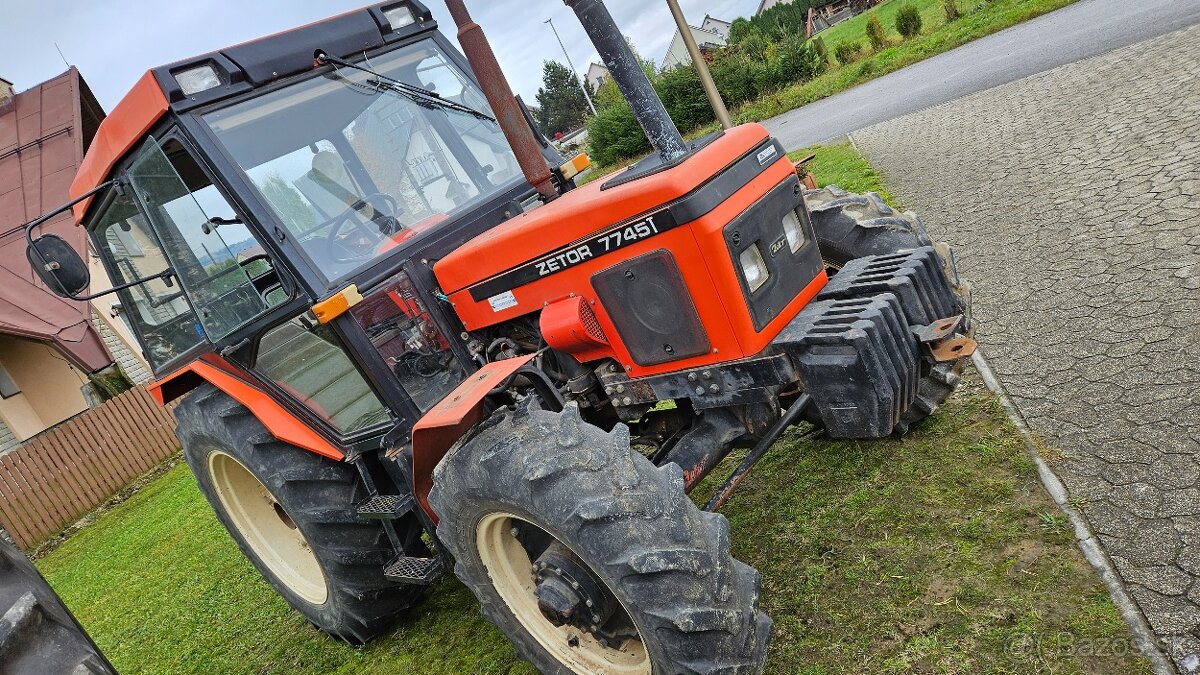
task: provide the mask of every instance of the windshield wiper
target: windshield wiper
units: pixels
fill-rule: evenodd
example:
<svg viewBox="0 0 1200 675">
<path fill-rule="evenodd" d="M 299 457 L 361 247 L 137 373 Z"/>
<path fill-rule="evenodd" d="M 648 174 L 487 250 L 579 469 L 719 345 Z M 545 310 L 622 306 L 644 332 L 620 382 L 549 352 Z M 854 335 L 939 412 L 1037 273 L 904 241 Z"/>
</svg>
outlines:
<svg viewBox="0 0 1200 675">
<path fill-rule="evenodd" d="M 319 49 L 314 56 L 314 62 L 320 65 L 330 64 L 360 71 L 374 76 L 375 80 L 367 80 L 364 84 L 378 91 L 389 91 L 400 94 L 426 108 L 440 108 L 472 116 L 482 120 L 496 122 L 495 118 L 470 107 L 445 98 L 433 91 L 394 79 L 370 69 L 331 56 Z"/>
</svg>

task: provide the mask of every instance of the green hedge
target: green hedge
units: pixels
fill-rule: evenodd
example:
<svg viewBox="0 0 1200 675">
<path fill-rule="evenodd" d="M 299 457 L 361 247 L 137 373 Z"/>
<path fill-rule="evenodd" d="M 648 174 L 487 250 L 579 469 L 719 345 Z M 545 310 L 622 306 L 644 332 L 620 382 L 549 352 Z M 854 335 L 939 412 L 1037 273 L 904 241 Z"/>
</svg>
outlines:
<svg viewBox="0 0 1200 675">
<path fill-rule="evenodd" d="M 709 69 L 726 105 L 735 106 L 793 83 L 810 79 L 823 71 L 828 61 L 814 44 L 801 38 L 793 37 L 776 43 L 768 42 L 760 36 L 753 36 L 737 45 L 720 51 L 714 57 Z M 651 149 L 627 103 L 619 95 L 614 84 L 610 80 L 602 85 L 595 98 L 599 113 L 588 122 L 590 154 L 595 162 L 605 165 L 640 155 Z M 654 74 L 652 84 L 677 127 L 685 133 L 713 122 L 715 117 L 694 67 L 688 64 Z"/>
<path fill-rule="evenodd" d="M 609 165 L 624 159 L 637 156 L 651 149 L 648 141 L 638 124 L 628 104 L 624 102 L 598 109 L 598 114 L 590 119 L 587 125 L 590 154 L 593 161 L 602 165 Z"/>
<path fill-rule="evenodd" d="M 655 89 L 675 124 L 684 132 L 712 122 L 715 118 L 697 72 L 693 67 L 678 67 L 662 72 L 655 83 Z"/>
</svg>

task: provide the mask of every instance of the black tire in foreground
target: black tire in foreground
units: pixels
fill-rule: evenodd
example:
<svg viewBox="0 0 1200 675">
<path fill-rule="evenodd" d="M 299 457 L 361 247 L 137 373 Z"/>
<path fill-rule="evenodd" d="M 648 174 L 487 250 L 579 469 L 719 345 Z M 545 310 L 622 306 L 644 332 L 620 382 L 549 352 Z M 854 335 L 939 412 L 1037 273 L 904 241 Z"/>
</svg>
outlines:
<svg viewBox="0 0 1200 675">
<path fill-rule="evenodd" d="M 388 629 L 395 619 L 415 602 L 423 588 L 399 585 L 384 578 L 383 569 L 395 553 L 381 522 L 359 519 L 355 506 L 366 497 L 353 466 L 325 458 L 276 440 L 246 408 L 207 383 L 189 395 L 176 409 L 177 431 L 188 463 L 201 490 L 246 557 L 258 568 L 269 583 L 317 628 L 353 644 L 362 644 Z"/>
<path fill-rule="evenodd" d="M 478 596 L 483 614 L 511 640 L 519 655 L 547 674 L 653 673 L 659 675 L 722 673 L 727 675 L 761 673 L 773 622 L 758 610 L 760 574 L 730 556 L 729 524 L 723 515 L 700 511 L 683 492 L 683 472 L 674 463 L 658 468 L 630 448 L 628 430 L 620 424 L 609 434 L 584 422 L 572 403 L 562 414 L 536 410 L 497 413 L 478 434 L 459 443 L 437 467 L 430 502 L 440 518 L 437 535 L 456 558 L 456 574 Z M 535 584 L 563 568 L 535 569 L 535 554 L 549 543 L 586 567 L 588 581 L 576 579 L 580 574 L 561 574 L 567 582 L 582 583 L 580 612 L 604 614 L 583 621 L 596 622 L 600 631 L 547 620 Z M 629 638 L 609 641 L 612 632 Z"/>
<path fill-rule="evenodd" d="M 804 197 L 812 218 L 812 223 L 825 264 L 833 273 L 851 259 L 867 256 L 890 254 L 902 250 L 932 245 L 942 258 L 944 270 L 952 286 L 963 300 L 964 315 L 970 323 L 970 285 L 958 277 L 948 244 L 932 241 L 920 219 L 913 213 L 900 213 L 888 206 L 878 194 L 873 192 L 862 194 L 849 193 L 834 185 L 822 189 L 806 191 Z M 923 373 L 915 400 L 895 427 L 895 433 L 904 434 L 915 424 L 932 414 L 950 395 L 958 384 L 963 361 L 928 366 Z"/>
<path fill-rule="evenodd" d="M 115 670 L 31 562 L 17 548 L 0 538 L 0 675 L 110 675 Z"/>
</svg>

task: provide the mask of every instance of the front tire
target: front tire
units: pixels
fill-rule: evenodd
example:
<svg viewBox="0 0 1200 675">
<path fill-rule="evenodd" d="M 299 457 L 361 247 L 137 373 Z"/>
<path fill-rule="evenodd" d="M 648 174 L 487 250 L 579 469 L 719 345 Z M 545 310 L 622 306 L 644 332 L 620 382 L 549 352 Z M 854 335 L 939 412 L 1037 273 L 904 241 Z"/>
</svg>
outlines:
<svg viewBox="0 0 1200 675">
<path fill-rule="evenodd" d="M 383 577 L 383 568 L 396 554 L 380 522 L 359 519 L 355 505 L 367 497 L 359 485 L 355 468 L 276 440 L 246 408 L 207 383 L 192 393 L 176 408 L 177 430 L 187 460 L 200 489 L 241 550 L 279 594 L 319 629 L 353 644 L 362 644 L 383 632 L 420 596 L 421 587 L 397 585 Z"/>
<path fill-rule="evenodd" d="M 456 558 L 456 574 L 478 597 L 484 615 L 504 632 L 520 654 L 544 673 L 566 675 L 641 674 L 760 673 L 773 624 L 758 608 L 760 577 L 754 569 L 730 557 L 728 522 L 722 515 L 700 511 L 684 494 L 682 472 L 674 463 L 658 468 L 630 448 L 627 428 L 620 424 L 609 434 L 582 421 L 573 403 L 562 414 L 539 410 L 498 413 L 485 430 L 457 445 L 437 467 L 430 502 L 439 517 L 438 537 Z M 585 565 L 590 579 L 601 584 L 603 601 L 614 613 L 591 628 L 551 623 L 534 599 L 535 586 L 548 573 L 533 566 L 546 545 L 564 547 Z M 635 637 L 609 642 L 605 634 L 631 623 Z"/>
<path fill-rule="evenodd" d="M 875 192 L 861 194 L 849 193 L 834 184 L 821 189 L 805 191 L 804 198 L 810 213 L 819 248 L 828 271 L 833 274 L 852 259 L 868 256 L 892 254 L 898 251 L 932 245 L 942 259 L 943 269 L 952 287 L 962 299 L 963 312 L 970 330 L 970 285 L 958 277 L 949 245 L 931 240 L 920 218 L 911 212 L 901 213 L 894 210 Z M 923 372 L 914 401 L 894 427 L 894 433 L 904 435 L 914 425 L 931 415 L 955 390 L 960 378 L 963 360 L 934 364 Z"/>
</svg>

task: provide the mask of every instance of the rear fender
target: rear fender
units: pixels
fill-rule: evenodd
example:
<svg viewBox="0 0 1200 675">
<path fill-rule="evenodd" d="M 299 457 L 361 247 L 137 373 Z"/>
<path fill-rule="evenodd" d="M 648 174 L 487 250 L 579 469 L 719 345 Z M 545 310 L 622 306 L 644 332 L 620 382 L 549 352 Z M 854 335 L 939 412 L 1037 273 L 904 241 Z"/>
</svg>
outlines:
<svg viewBox="0 0 1200 675">
<path fill-rule="evenodd" d="M 439 520 L 427 502 L 432 485 L 433 470 L 454 444 L 470 429 L 483 419 L 483 403 L 490 392 L 532 360 L 537 355 L 532 354 L 489 363 L 468 377 L 420 419 L 412 428 L 412 474 L 414 495 L 423 510 L 435 524 Z"/>
<path fill-rule="evenodd" d="M 346 455 L 313 429 L 282 406 L 269 395 L 237 376 L 213 364 L 201 360 L 197 360 L 151 384 L 146 388 L 161 406 L 189 391 L 202 381 L 206 381 L 248 408 L 253 415 L 279 440 L 334 460 L 342 461 Z"/>
</svg>

